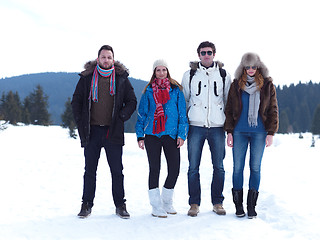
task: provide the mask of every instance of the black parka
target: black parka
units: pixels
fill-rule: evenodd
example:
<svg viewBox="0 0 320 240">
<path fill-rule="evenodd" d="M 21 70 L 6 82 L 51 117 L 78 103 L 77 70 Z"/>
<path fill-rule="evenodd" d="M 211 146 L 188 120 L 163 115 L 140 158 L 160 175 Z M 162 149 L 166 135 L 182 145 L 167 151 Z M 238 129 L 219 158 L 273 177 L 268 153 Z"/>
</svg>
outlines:
<svg viewBox="0 0 320 240">
<path fill-rule="evenodd" d="M 124 122 L 128 120 L 136 109 L 137 102 L 134 90 L 128 78 L 129 73 L 125 66 L 119 62 L 114 62 L 116 78 L 115 76 L 116 92 L 114 96 L 114 104 L 112 116 L 112 122 L 109 131 L 108 138 L 112 143 L 124 145 Z M 85 66 L 85 70 L 80 74 L 80 78 L 77 85 L 71 102 L 74 118 L 76 122 L 81 143 L 81 147 L 86 147 L 89 142 L 90 134 L 90 120 L 91 98 L 89 99 L 91 85 L 93 72 L 96 65 L 96 61 L 90 61 Z"/>
</svg>

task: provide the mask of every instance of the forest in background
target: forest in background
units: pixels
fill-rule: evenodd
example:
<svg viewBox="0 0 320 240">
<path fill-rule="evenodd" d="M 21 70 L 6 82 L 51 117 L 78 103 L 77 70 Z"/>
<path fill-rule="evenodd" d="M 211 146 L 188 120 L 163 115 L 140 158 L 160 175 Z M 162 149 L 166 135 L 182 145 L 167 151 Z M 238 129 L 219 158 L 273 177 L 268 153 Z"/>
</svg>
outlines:
<svg viewBox="0 0 320 240">
<path fill-rule="evenodd" d="M 78 73 L 69 73 L 61 72 L 59 73 L 43 73 L 23 75 L 15 77 L 0 79 L 0 92 L 2 96 L 0 104 L 0 119 L 5 120 L 4 108 L 7 97 L 20 102 L 13 105 L 26 108 L 24 101 L 32 96 L 40 86 L 43 91 L 43 97 L 47 102 L 47 106 L 50 119 L 45 123 L 51 125 L 64 125 L 62 118 L 68 108 L 68 102 L 71 98 L 79 78 Z M 317 112 L 320 111 L 320 83 L 300 83 L 296 85 L 292 84 L 288 86 L 277 87 L 277 96 L 279 107 L 279 114 L 280 122 L 279 133 L 288 133 L 311 132 L 314 124 L 320 124 L 320 118 L 317 122 Z M 139 103 L 141 97 L 142 91 L 147 82 L 139 79 L 129 78 L 130 81 L 134 88 Z M 136 120 L 136 111 L 131 119 L 125 123 L 125 132 L 135 132 L 134 128 Z"/>
</svg>

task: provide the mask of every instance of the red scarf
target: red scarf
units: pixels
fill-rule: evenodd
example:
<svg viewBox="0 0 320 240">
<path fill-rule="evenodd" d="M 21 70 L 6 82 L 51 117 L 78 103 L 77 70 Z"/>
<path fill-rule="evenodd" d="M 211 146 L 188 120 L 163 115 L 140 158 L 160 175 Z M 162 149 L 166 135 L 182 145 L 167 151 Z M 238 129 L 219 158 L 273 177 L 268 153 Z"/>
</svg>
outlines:
<svg viewBox="0 0 320 240">
<path fill-rule="evenodd" d="M 164 79 L 154 79 L 153 84 L 152 82 L 153 95 L 156 105 L 156 109 L 154 115 L 153 130 L 153 134 L 157 134 L 163 131 L 165 131 L 165 123 L 167 119 L 167 116 L 164 116 L 163 104 L 167 103 L 167 102 L 170 98 L 169 93 L 170 87 L 170 83 L 167 77 Z"/>
</svg>

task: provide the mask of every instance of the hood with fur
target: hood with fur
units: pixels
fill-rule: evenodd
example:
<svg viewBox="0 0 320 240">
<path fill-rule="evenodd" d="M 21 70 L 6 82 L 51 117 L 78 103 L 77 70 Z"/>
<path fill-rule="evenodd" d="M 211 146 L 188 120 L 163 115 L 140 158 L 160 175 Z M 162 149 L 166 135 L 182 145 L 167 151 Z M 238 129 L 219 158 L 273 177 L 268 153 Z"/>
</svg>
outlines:
<svg viewBox="0 0 320 240">
<path fill-rule="evenodd" d="M 259 69 L 261 73 L 264 78 L 268 78 L 269 76 L 269 72 L 267 68 L 263 62 L 261 61 L 259 56 L 255 53 L 253 53 L 249 52 L 249 53 L 244 54 L 241 60 L 241 62 L 235 72 L 235 79 L 239 79 L 243 73 L 245 67 L 248 66 L 255 66 Z"/>
<path fill-rule="evenodd" d="M 193 70 L 195 70 L 199 68 L 199 61 L 193 61 L 189 63 L 190 68 Z M 214 66 L 217 67 L 217 64 L 219 68 L 221 68 L 225 65 L 221 62 L 219 61 L 214 61 Z"/>
<path fill-rule="evenodd" d="M 95 60 L 91 61 L 88 61 L 84 66 L 85 70 L 81 72 L 80 76 L 81 75 L 83 76 L 87 76 L 91 74 L 92 74 L 97 64 L 97 61 Z M 121 75 L 125 73 L 129 75 L 129 71 L 123 64 L 118 61 L 115 61 L 114 64 L 115 70 L 117 75 Z"/>
</svg>

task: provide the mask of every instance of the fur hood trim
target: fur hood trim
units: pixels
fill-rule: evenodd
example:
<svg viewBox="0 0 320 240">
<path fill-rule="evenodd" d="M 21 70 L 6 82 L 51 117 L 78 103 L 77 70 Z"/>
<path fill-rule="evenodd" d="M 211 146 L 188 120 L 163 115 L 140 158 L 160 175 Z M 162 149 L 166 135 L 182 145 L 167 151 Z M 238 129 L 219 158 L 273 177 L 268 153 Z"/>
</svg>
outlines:
<svg viewBox="0 0 320 240">
<path fill-rule="evenodd" d="M 238 79 L 241 77 L 244 71 L 244 68 L 247 66 L 255 66 L 259 69 L 261 73 L 264 78 L 268 78 L 269 76 L 269 72 L 267 68 L 263 62 L 261 61 L 259 56 L 255 53 L 253 53 L 249 52 L 249 53 L 244 54 L 241 60 L 241 62 L 235 72 L 235 78 Z"/>
<path fill-rule="evenodd" d="M 97 64 L 97 60 L 92 60 L 94 61 L 89 61 L 84 65 L 84 69 L 86 69 L 79 74 L 83 76 L 87 76 L 91 74 L 92 74 Z M 115 70 L 117 75 L 121 75 L 125 73 L 127 73 L 129 76 L 129 71 L 121 62 L 117 61 L 115 61 L 114 64 Z"/>
<path fill-rule="evenodd" d="M 191 61 L 189 64 L 190 68 L 193 70 L 195 70 L 199 68 L 199 63 L 201 62 L 197 61 Z M 221 68 L 225 65 L 221 62 L 219 61 L 214 61 L 214 67 L 218 67 L 217 66 L 220 68 Z"/>
</svg>

